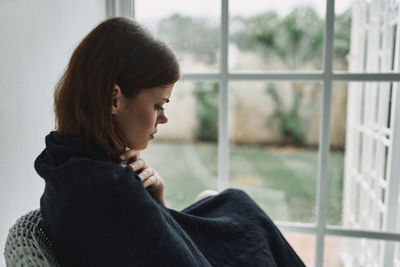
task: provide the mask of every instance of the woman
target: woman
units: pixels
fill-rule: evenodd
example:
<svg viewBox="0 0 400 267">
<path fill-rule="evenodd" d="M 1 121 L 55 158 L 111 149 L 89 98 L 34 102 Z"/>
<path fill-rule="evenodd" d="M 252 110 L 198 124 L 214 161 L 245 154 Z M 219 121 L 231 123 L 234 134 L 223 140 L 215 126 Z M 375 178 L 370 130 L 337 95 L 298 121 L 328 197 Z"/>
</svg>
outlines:
<svg viewBox="0 0 400 267">
<path fill-rule="evenodd" d="M 168 103 L 175 83 L 180 76 L 178 63 L 173 53 L 165 44 L 154 38 L 133 19 L 118 17 L 105 20 L 96 27 L 85 37 L 72 54 L 68 67 L 56 87 L 54 98 L 56 129 L 46 136 L 46 147 L 35 161 L 35 169 L 46 182 L 45 189 L 40 201 L 42 216 L 41 226 L 51 242 L 61 266 L 304 266 L 298 257 L 269 218 L 244 191 L 231 188 L 218 193 L 209 189 L 199 195 L 196 202 L 180 212 L 165 206 L 164 193 L 164 183 L 159 174 L 138 157 L 136 151 L 145 149 L 156 133 L 158 124 L 168 123 L 163 106 Z"/>
</svg>

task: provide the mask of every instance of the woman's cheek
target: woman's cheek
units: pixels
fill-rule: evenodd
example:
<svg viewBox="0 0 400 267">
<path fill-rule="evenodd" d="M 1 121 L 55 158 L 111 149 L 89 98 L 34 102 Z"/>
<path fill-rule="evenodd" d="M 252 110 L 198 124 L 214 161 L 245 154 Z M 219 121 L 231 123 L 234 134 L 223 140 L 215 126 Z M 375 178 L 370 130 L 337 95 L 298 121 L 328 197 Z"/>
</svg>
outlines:
<svg viewBox="0 0 400 267">
<path fill-rule="evenodd" d="M 158 112 L 155 112 L 155 115 L 153 117 L 153 125 L 155 125 L 158 118 Z"/>
</svg>

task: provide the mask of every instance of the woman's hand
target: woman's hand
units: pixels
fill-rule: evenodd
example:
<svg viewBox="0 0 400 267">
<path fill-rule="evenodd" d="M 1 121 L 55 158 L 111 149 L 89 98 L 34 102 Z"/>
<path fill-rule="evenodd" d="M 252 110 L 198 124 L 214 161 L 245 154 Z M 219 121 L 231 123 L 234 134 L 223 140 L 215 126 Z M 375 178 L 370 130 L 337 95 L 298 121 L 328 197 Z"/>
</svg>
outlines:
<svg viewBox="0 0 400 267">
<path fill-rule="evenodd" d="M 160 203 L 165 206 L 164 193 L 164 182 L 158 173 L 154 169 L 147 165 L 143 159 L 138 159 L 137 155 L 137 151 L 132 150 L 128 150 L 122 154 L 120 159 L 127 160 L 127 166 L 135 171 L 141 179 L 145 188 L 147 189 L 154 199 Z M 123 159 L 122 155 L 126 157 Z"/>
<path fill-rule="evenodd" d="M 130 164 L 128 164 L 128 167 L 132 168 L 136 173 L 140 173 L 138 175 L 141 179 L 145 188 L 147 188 L 152 197 L 160 203 L 165 206 L 164 193 L 164 183 L 162 179 L 158 173 L 152 168 L 147 165 L 146 164 L 142 159 L 140 159 Z"/>
</svg>

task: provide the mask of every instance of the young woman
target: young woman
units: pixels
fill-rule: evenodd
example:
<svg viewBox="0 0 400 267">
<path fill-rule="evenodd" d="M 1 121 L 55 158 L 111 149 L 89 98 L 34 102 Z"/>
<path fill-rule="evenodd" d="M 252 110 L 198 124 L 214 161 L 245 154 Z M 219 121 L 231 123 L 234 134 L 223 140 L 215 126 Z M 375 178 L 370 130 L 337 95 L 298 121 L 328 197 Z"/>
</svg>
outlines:
<svg viewBox="0 0 400 267">
<path fill-rule="evenodd" d="M 45 181 L 45 189 L 40 201 L 42 217 L 41 227 L 51 242 L 58 260 L 61 266 L 248 266 L 305 266 L 270 219 L 244 191 L 230 188 L 220 192 L 206 190 L 199 195 L 196 202 L 180 212 L 165 206 L 164 193 L 164 182 L 158 173 L 137 156 L 137 151 L 145 149 L 157 132 L 158 125 L 168 122 L 163 106 L 169 102 L 175 82 L 180 78 L 179 67 L 175 56 L 165 44 L 153 37 L 134 20 L 129 18 L 117 17 L 106 20 L 95 27 L 81 42 L 72 54 L 68 67 L 58 83 L 54 95 L 55 129 L 45 137 L 46 147 L 35 161 L 35 169 Z"/>
</svg>

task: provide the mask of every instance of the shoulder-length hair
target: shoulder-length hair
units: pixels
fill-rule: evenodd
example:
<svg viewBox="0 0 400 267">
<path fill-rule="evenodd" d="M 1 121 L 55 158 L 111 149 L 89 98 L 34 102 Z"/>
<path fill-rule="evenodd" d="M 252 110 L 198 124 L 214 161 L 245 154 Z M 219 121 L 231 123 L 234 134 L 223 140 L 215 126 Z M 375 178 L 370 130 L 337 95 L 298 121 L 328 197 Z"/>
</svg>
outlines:
<svg viewBox="0 0 400 267">
<path fill-rule="evenodd" d="M 55 128 L 57 132 L 83 137 L 101 146 L 105 151 L 109 159 L 118 160 L 120 154 L 125 151 L 126 143 L 111 113 L 112 97 L 112 91 L 115 84 L 119 85 L 124 96 L 128 98 L 133 98 L 141 91 L 149 88 L 168 85 L 177 81 L 180 77 L 179 65 L 175 56 L 167 45 L 155 38 L 132 18 L 115 17 L 106 20 L 97 25 L 80 43 L 73 52 L 67 68 L 56 85 L 54 96 Z"/>
</svg>

